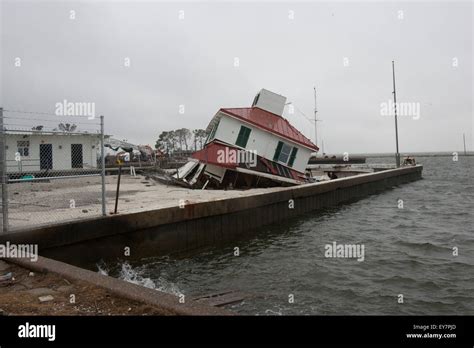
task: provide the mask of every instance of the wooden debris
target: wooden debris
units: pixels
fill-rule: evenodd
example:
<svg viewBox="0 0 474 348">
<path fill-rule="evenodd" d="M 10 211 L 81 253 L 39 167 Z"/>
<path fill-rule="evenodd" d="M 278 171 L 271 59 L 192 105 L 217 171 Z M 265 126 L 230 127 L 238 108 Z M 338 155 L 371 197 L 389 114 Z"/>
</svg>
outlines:
<svg viewBox="0 0 474 348">
<path fill-rule="evenodd" d="M 249 296 L 243 293 L 232 290 L 228 290 L 195 297 L 191 300 L 201 303 L 216 307 L 219 307 L 235 303 L 240 302 L 249 297 Z"/>
</svg>

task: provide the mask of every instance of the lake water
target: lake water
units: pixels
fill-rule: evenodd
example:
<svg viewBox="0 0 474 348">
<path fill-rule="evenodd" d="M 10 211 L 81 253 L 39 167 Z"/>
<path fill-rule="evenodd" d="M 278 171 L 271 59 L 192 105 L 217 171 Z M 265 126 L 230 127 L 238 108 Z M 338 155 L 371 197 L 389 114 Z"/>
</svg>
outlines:
<svg viewBox="0 0 474 348">
<path fill-rule="evenodd" d="M 258 237 L 221 248 L 190 256 L 178 258 L 162 257 L 143 259 L 139 262 L 111 264 L 105 265 L 111 275 L 150 287 L 177 294 L 183 292 L 187 297 L 226 290 L 235 290 L 249 295 L 245 302 L 227 307 L 242 314 L 271 315 L 318 314 L 323 315 L 364 314 L 474 314 L 474 186 L 472 172 L 474 157 L 461 157 L 455 162 L 452 157 L 417 157 L 417 161 L 424 165 L 423 180 L 400 186 L 346 205 L 310 213 L 282 224 L 271 225 L 261 229 Z M 325 258 L 325 245 L 334 243 L 341 244 L 356 244 L 364 247 L 364 261 L 353 258 Z M 368 158 L 370 163 L 388 163 L 390 158 Z M 234 256 L 234 247 L 239 247 L 240 256 Z M 402 210 L 399 199 L 404 201 Z"/>
</svg>

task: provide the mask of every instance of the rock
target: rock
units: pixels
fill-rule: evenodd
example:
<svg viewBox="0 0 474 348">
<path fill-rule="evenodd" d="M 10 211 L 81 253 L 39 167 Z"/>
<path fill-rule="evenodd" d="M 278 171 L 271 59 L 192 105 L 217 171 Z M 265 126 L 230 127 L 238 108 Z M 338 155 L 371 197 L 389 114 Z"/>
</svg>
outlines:
<svg viewBox="0 0 474 348">
<path fill-rule="evenodd" d="M 0 281 L 3 281 L 14 280 L 12 272 L 7 273 L 2 275 L 0 275 Z"/>
<path fill-rule="evenodd" d="M 30 272 L 29 275 L 31 277 L 33 277 L 35 275 L 34 272 Z"/>
<path fill-rule="evenodd" d="M 9 264 L 1 260 L 0 261 L 0 271 L 4 271 L 7 270 L 10 266 Z"/>
<path fill-rule="evenodd" d="M 19 291 L 23 291 L 28 288 L 23 284 L 19 283 L 18 283 L 16 284 L 15 284 L 10 287 L 9 288 L 10 291 L 14 292 Z"/>
<path fill-rule="evenodd" d="M 26 292 L 32 295 L 37 296 L 44 296 L 54 294 L 57 292 L 53 290 L 48 288 L 34 288 L 32 289 L 26 291 Z"/>
<path fill-rule="evenodd" d="M 45 295 L 47 296 L 41 296 L 38 298 L 41 303 L 46 302 L 53 301 L 54 299 L 54 297 L 50 295 Z"/>
<path fill-rule="evenodd" d="M 66 292 L 66 293 L 70 292 L 75 288 L 71 285 L 66 285 L 62 286 L 59 286 L 56 290 L 56 291 L 61 292 Z"/>
<path fill-rule="evenodd" d="M 17 284 L 21 284 L 24 288 L 28 289 L 32 289 L 38 286 L 36 284 L 36 279 L 33 277 L 25 277 Z"/>
</svg>

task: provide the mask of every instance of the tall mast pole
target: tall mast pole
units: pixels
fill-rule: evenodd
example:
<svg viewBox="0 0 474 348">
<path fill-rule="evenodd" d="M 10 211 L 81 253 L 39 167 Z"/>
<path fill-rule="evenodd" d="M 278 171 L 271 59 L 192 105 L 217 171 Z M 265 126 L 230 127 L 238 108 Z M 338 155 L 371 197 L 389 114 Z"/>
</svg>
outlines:
<svg viewBox="0 0 474 348">
<path fill-rule="evenodd" d="M 396 88 L 395 85 L 395 74 L 394 61 L 392 61 L 393 81 L 393 87 L 394 105 L 395 125 L 396 145 L 396 164 L 397 168 L 400 167 L 400 156 L 399 152 L 398 133 L 397 113 Z"/>
<path fill-rule="evenodd" d="M 463 133 L 463 137 L 464 149 L 464 155 L 467 155 L 466 148 L 465 133 Z"/>
<path fill-rule="evenodd" d="M 314 85 L 314 99 L 315 103 L 314 112 L 314 122 L 315 140 L 315 144 L 317 147 L 317 120 L 317 106 L 316 89 Z"/>
</svg>

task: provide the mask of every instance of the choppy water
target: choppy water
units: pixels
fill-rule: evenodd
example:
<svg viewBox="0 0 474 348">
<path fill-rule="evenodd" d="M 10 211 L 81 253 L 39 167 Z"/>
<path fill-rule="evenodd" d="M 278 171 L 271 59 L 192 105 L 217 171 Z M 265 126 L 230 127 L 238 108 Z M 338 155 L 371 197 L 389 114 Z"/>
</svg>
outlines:
<svg viewBox="0 0 474 348">
<path fill-rule="evenodd" d="M 222 290 L 239 290 L 252 296 L 240 304 L 229 307 L 240 313 L 265 315 L 318 314 L 328 315 L 347 314 L 474 314 L 474 230 L 473 226 L 474 188 L 472 173 L 474 157 L 460 157 L 457 163 L 450 157 L 417 157 L 417 161 L 424 165 L 423 180 L 401 186 L 347 205 L 308 214 L 283 224 L 269 226 L 263 229 L 257 238 L 190 257 L 178 259 L 165 257 L 145 259 L 133 264 L 108 265 L 110 274 L 150 287 L 173 293 L 182 293 L 187 296 L 210 293 Z M 345 244 L 364 244 L 365 258 L 363 262 L 345 258 L 325 258 L 324 245 L 334 242 Z M 371 158 L 369 162 L 386 163 L 388 158 Z M 459 247 L 459 256 L 453 256 L 453 247 Z M 233 256 L 236 245 L 240 250 L 240 256 Z M 403 209 L 398 208 L 398 199 L 403 199 Z M 398 303 L 398 294 L 403 294 L 403 304 Z M 294 303 L 289 303 L 289 294 L 294 294 Z"/>
</svg>

